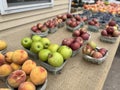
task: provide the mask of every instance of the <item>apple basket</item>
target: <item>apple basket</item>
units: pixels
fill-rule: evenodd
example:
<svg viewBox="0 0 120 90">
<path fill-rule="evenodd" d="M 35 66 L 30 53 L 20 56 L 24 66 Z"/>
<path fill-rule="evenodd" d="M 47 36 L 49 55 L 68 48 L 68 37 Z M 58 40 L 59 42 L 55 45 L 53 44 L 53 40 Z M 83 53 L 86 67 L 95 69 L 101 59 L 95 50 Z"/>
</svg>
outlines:
<svg viewBox="0 0 120 90">
<path fill-rule="evenodd" d="M 36 90 L 45 90 L 47 85 L 48 80 L 46 78 L 46 82 L 45 80 L 44 84 L 36 86 Z M 9 85 L 8 84 L 7 80 L 6 83 L 7 87 L 11 90 L 19 90 L 17 88 L 13 88 Z"/>
<path fill-rule="evenodd" d="M 58 28 L 64 27 L 65 23 L 66 22 L 62 22 L 58 24 Z"/>
<path fill-rule="evenodd" d="M 118 37 L 114 37 L 102 36 L 101 34 L 100 39 L 101 41 L 109 43 L 115 43 Z"/>
<path fill-rule="evenodd" d="M 72 57 L 76 56 L 80 51 L 81 50 L 81 46 L 79 49 L 72 51 Z"/>
<path fill-rule="evenodd" d="M 88 30 L 94 32 L 98 32 L 99 31 L 99 27 L 91 25 L 88 25 Z"/>
<path fill-rule="evenodd" d="M 101 58 L 94 58 L 88 55 L 84 54 L 83 55 L 83 59 L 89 62 L 91 62 L 97 64 L 102 64 L 105 60 L 108 54 L 108 50 L 105 55 Z"/>
<path fill-rule="evenodd" d="M 51 29 L 50 27 L 48 32 L 51 33 L 55 33 L 58 29 L 57 25 L 56 27 L 52 28 Z"/>
<path fill-rule="evenodd" d="M 78 25 L 75 27 L 71 27 L 68 25 L 66 25 L 67 30 L 71 31 L 72 32 L 80 28 L 80 25 Z"/>
<path fill-rule="evenodd" d="M 50 30 L 46 30 L 45 32 L 40 32 L 36 33 L 38 32 L 34 32 L 31 30 L 32 35 L 38 35 L 42 37 L 44 37 L 48 35 L 48 31 Z"/>
<path fill-rule="evenodd" d="M 64 60 L 64 62 L 60 67 L 56 67 L 52 66 L 49 64 L 40 60 L 39 61 L 41 66 L 42 66 L 48 70 L 48 71 L 54 73 L 52 74 L 62 73 L 60 72 L 64 66 L 67 62 L 67 60 Z"/>
</svg>

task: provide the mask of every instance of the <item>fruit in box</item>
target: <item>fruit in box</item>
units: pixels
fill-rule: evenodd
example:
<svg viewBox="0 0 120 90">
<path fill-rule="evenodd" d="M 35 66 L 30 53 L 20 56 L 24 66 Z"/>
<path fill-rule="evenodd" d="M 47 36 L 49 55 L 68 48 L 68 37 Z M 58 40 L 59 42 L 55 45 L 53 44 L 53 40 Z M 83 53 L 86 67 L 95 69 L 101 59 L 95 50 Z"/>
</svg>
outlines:
<svg viewBox="0 0 120 90">
<path fill-rule="evenodd" d="M 62 45 L 62 46 L 59 47 L 58 52 L 62 55 L 64 60 L 66 60 L 70 58 L 72 54 L 72 49 L 70 47 Z"/>
<path fill-rule="evenodd" d="M 98 46 L 97 45 L 94 41 L 88 41 L 90 42 L 86 43 L 94 49 Z"/>
<path fill-rule="evenodd" d="M 12 61 L 15 63 L 19 64 L 23 64 L 28 58 L 28 53 L 24 50 L 15 50 L 12 56 Z"/>
<path fill-rule="evenodd" d="M 39 59 L 42 61 L 47 61 L 48 60 L 48 56 L 52 53 L 49 49 L 42 49 L 38 54 Z"/>
<path fill-rule="evenodd" d="M 44 23 L 48 28 L 55 28 L 57 25 L 56 21 L 57 22 L 56 20 L 48 20 L 48 21 Z"/>
<path fill-rule="evenodd" d="M 8 64 L 4 64 L 0 66 L 0 77 L 5 77 L 9 75 L 13 70 L 11 66 Z"/>
<path fill-rule="evenodd" d="M 42 38 L 38 35 L 34 35 L 31 37 L 32 41 L 40 41 L 41 39 Z"/>
<path fill-rule="evenodd" d="M 10 65 L 14 71 L 17 70 L 21 69 L 21 65 L 17 64 L 12 62 Z"/>
<path fill-rule="evenodd" d="M 38 52 L 44 48 L 43 44 L 41 42 L 37 41 L 35 42 L 33 42 L 30 48 L 30 51 L 37 54 Z"/>
<path fill-rule="evenodd" d="M 106 55 L 107 51 L 105 48 L 97 48 L 97 46 L 92 44 L 87 43 L 82 49 L 82 53 L 91 57 L 98 59 L 104 57 Z M 92 40 L 91 42 L 93 42 Z"/>
<path fill-rule="evenodd" d="M 36 67 L 36 63 L 33 61 L 29 59 L 30 60 L 25 61 L 22 66 L 22 70 L 27 74 L 31 74 L 29 73 L 33 70 L 32 69 Z"/>
<path fill-rule="evenodd" d="M 30 49 L 32 43 L 32 39 L 29 37 L 25 37 L 21 40 L 21 44 L 24 48 L 29 49 Z"/>
<path fill-rule="evenodd" d="M 102 29 L 101 33 L 102 36 L 114 37 L 118 37 L 120 35 L 120 31 L 114 29 L 114 27 L 110 26 L 106 27 L 103 31 Z"/>
<path fill-rule="evenodd" d="M 13 52 L 11 51 L 7 52 L 5 54 L 5 60 L 9 63 L 13 62 L 12 61 L 12 58 Z"/>
<path fill-rule="evenodd" d="M 36 90 L 36 89 L 35 85 L 31 82 L 26 81 L 26 82 L 21 83 L 19 87 L 18 86 L 18 90 Z"/>
<path fill-rule="evenodd" d="M 48 47 L 48 49 L 52 52 L 56 52 L 58 50 L 59 46 L 58 44 L 50 44 Z"/>
<path fill-rule="evenodd" d="M 47 73 L 46 69 L 40 66 L 38 66 L 33 69 L 32 70 L 30 74 L 30 80 L 34 83 L 32 84 L 38 85 L 42 85 L 45 81 L 47 77 Z"/>
<path fill-rule="evenodd" d="M 51 43 L 49 39 L 47 38 L 41 38 L 41 40 L 40 40 L 44 47 L 44 48 L 48 48 L 48 47 Z"/>
<path fill-rule="evenodd" d="M 75 37 L 82 37 L 83 40 L 88 40 L 90 36 L 90 35 L 87 31 L 86 29 L 82 28 L 81 29 L 73 31 L 72 36 Z"/>
<path fill-rule="evenodd" d="M 63 57 L 60 53 L 56 52 L 53 52 L 53 53 L 49 55 L 48 60 L 48 62 L 51 66 L 58 67 L 62 65 L 64 61 Z"/>
<path fill-rule="evenodd" d="M 25 82 L 26 78 L 26 73 L 22 70 L 18 70 L 14 71 L 8 76 L 7 81 L 10 86 L 14 88 L 17 88 L 21 83 Z"/>
<path fill-rule="evenodd" d="M 99 27 L 100 26 L 99 21 L 95 18 L 94 18 L 89 21 L 88 22 L 89 25 L 95 26 Z"/>
<path fill-rule="evenodd" d="M 65 45 L 69 47 L 74 51 L 80 48 L 83 44 L 83 39 L 78 37 L 76 38 L 67 38 L 63 39 L 62 44 L 63 45 Z"/>
<path fill-rule="evenodd" d="M 117 23 L 113 20 L 109 21 L 108 25 L 111 26 L 115 26 L 116 24 Z"/>
<path fill-rule="evenodd" d="M 6 47 L 7 49 L 7 44 L 4 40 L 0 40 L 0 51 L 5 49 Z"/>
<path fill-rule="evenodd" d="M 4 55 L 0 53 L 0 66 L 4 64 L 5 62 L 5 56 Z"/>
</svg>

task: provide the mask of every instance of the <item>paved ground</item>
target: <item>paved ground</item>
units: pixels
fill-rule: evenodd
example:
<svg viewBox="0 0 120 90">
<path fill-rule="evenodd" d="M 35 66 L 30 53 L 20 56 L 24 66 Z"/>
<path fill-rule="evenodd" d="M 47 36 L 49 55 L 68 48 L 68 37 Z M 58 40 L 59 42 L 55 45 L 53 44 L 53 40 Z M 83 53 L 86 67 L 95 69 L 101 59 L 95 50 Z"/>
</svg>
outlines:
<svg viewBox="0 0 120 90">
<path fill-rule="evenodd" d="M 115 57 L 111 68 L 109 72 L 108 76 L 104 85 L 103 90 L 120 90 L 120 44 L 119 46 Z"/>
</svg>

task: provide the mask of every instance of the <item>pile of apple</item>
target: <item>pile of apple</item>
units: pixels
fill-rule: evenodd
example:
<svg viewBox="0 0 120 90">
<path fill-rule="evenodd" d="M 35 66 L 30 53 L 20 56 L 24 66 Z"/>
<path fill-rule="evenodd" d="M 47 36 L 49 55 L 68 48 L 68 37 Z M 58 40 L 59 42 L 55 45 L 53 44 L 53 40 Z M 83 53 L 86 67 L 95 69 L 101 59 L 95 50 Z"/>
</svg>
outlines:
<svg viewBox="0 0 120 90">
<path fill-rule="evenodd" d="M 7 77 L 6 81 L 9 86 L 14 89 L 17 88 L 15 89 L 22 90 L 36 90 L 36 86 L 38 86 L 44 84 L 47 78 L 47 70 L 44 68 L 40 66 L 37 66 L 35 62 L 33 60 L 29 59 L 28 58 L 28 54 L 25 50 L 19 49 L 20 50 L 10 51 L 6 52 L 3 56 L 3 54 L 0 54 L 0 77 Z"/>
<path fill-rule="evenodd" d="M 39 23 L 36 25 L 31 27 L 31 29 L 33 32 L 38 34 L 48 31 L 48 29 L 46 25 L 41 23 Z"/>
<path fill-rule="evenodd" d="M 90 37 L 90 35 L 85 28 L 83 28 L 73 31 L 72 36 L 75 37 L 80 37 L 85 41 L 89 39 Z"/>
<path fill-rule="evenodd" d="M 60 46 L 57 44 L 52 44 L 50 40 L 47 38 L 41 38 L 41 37 L 37 35 L 33 35 L 30 39 L 30 37 L 24 37 L 21 41 L 21 45 L 25 48 L 36 54 L 40 60 L 45 62 L 46 63 L 50 64 L 52 66 L 57 67 L 61 66 L 64 62 L 64 60 L 66 60 L 70 58 L 72 54 L 72 52 L 71 48 L 70 48 L 66 46 Z"/>
<path fill-rule="evenodd" d="M 88 21 L 88 25 L 95 26 L 95 27 L 99 27 L 100 25 L 100 24 L 97 18 L 92 18 L 92 19 Z"/>
<path fill-rule="evenodd" d="M 99 59 L 105 56 L 107 52 L 108 51 L 104 48 L 97 48 L 97 46 L 95 42 L 91 41 L 89 41 L 82 49 L 82 53 L 89 56 L 93 58 Z"/>
<path fill-rule="evenodd" d="M 112 20 L 108 22 L 108 24 L 105 29 L 101 31 L 101 35 L 103 36 L 114 37 L 118 37 L 120 35 L 120 31 L 118 31 L 118 28 L 116 22 L 113 20 Z"/>
</svg>

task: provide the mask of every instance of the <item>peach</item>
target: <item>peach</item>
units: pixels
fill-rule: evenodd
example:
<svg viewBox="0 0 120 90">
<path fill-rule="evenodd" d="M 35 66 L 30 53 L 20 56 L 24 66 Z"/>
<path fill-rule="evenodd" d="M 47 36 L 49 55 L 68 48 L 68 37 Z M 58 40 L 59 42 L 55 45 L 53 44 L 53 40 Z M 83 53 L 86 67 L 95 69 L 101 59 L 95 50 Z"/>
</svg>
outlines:
<svg viewBox="0 0 120 90">
<path fill-rule="evenodd" d="M 0 40 L 0 50 L 5 50 L 3 49 L 7 48 L 7 44 L 4 40 Z"/>
<path fill-rule="evenodd" d="M 10 66 L 11 66 L 13 70 L 18 70 L 22 67 L 20 65 L 15 63 L 11 63 Z"/>
<path fill-rule="evenodd" d="M 36 66 L 31 72 L 30 74 L 30 78 L 32 82 L 36 85 L 40 85 L 44 83 L 47 77 L 47 73 L 46 69 L 40 66 Z"/>
<path fill-rule="evenodd" d="M 7 76 L 13 71 L 11 66 L 8 64 L 2 64 L 4 65 L 0 66 L 0 76 L 5 77 Z"/>
<path fill-rule="evenodd" d="M 22 66 L 22 70 L 25 71 L 26 74 L 30 74 L 31 70 L 36 67 L 36 63 L 34 61 L 30 60 L 26 60 L 23 64 Z"/>
<path fill-rule="evenodd" d="M 4 55 L 0 53 L 0 66 L 4 64 L 5 62 L 5 56 Z"/>
<path fill-rule="evenodd" d="M 9 63 L 13 62 L 12 61 L 12 57 L 13 53 L 14 52 L 10 51 L 6 53 L 5 56 L 5 60 Z"/>
<path fill-rule="evenodd" d="M 18 50 L 14 51 L 14 52 L 12 56 L 12 61 L 15 63 L 19 64 L 23 64 L 28 58 L 28 53 L 24 50 Z"/>
<path fill-rule="evenodd" d="M 19 87 L 18 86 L 18 90 L 36 90 L 36 89 L 35 85 L 31 82 L 26 81 L 26 82 L 21 83 Z"/>
<path fill-rule="evenodd" d="M 8 76 L 7 81 L 8 85 L 9 85 L 14 88 L 17 88 L 21 83 L 25 82 L 26 78 L 26 73 L 22 70 L 17 70 L 15 71 L 14 71 Z"/>
</svg>

